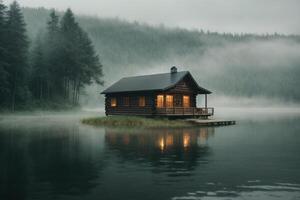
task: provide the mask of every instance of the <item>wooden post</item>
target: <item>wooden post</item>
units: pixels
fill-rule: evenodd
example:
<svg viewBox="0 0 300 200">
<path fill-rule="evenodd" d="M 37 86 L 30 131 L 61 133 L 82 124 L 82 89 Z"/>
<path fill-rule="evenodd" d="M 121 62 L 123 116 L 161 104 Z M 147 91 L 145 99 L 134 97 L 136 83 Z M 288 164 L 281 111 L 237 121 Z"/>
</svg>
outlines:
<svg viewBox="0 0 300 200">
<path fill-rule="evenodd" d="M 205 108 L 207 108 L 207 94 L 205 94 Z"/>
</svg>

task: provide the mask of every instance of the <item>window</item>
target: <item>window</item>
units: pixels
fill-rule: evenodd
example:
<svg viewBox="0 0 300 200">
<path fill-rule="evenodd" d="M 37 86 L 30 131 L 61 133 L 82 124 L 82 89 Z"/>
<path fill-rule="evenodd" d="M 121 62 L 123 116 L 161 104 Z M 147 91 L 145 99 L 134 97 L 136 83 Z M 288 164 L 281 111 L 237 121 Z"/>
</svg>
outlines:
<svg viewBox="0 0 300 200">
<path fill-rule="evenodd" d="M 166 95 L 166 107 L 173 107 L 173 95 Z"/>
<path fill-rule="evenodd" d="M 112 99 L 111 97 L 111 107 L 116 107 L 117 105 L 117 100 L 114 96 Z"/>
<path fill-rule="evenodd" d="M 162 95 L 157 95 L 157 98 L 156 107 L 160 108 L 164 107 L 164 96 Z"/>
<path fill-rule="evenodd" d="M 125 106 L 129 106 L 130 102 L 129 104 L 129 97 L 123 97 L 123 105 Z"/>
<path fill-rule="evenodd" d="M 145 105 L 145 96 L 140 96 L 139 99 L 139 105 L 140 107 L 144 107 Z"/>
<path fill-rule="evenodd" d="M 184 95 L 183 98 L 183 107 L 190 107 L 190 96 Z"/>
</svg>

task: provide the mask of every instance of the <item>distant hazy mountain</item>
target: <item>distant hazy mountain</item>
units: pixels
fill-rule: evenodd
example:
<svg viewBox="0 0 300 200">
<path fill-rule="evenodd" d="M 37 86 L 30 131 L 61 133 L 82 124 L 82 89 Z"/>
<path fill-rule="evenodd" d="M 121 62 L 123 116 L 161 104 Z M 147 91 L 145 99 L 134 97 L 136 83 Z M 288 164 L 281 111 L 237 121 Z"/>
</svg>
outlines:
<svg viewBox="0 0 300 200">
<path fill-rule="evenodd" d="M 216 95 L 240 97 L 263 97 L 300 102 L 300 92 L 299 88 L 300 82 L 300 36 L 287 36 L 276 34 L 262 36 L 247 34 L 234 35 L 205 32 L 196 30 L 192 31 L 178 28 L 166 28 L 162 26 L 153 27 L 145 24 L 133 23 L 118 19 L 106 19 L 94 17 L 78 16 L 77 19 L 82 27 L 88 32 L 99 54 L 104 67 L 106 86 L 124 76 L 162 72 L 168 72 L 172 65 L 178 66 L 179 70 L 190 70 L 201 85 L 213 91 Z M 50 10 L 42 8 L 37 9 L 23 8 L 29 35 L 33 42 L 37 34 L 44 30 Z M 102 89 L 97 87 L 97 93 Z"/>
</svg>

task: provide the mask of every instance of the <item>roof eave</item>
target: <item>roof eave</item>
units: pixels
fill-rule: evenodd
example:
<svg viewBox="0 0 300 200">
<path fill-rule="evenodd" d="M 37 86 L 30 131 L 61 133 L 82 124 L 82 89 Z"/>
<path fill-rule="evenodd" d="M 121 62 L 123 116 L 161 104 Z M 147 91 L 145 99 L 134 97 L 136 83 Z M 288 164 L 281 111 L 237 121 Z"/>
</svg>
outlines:
<svg viewBox="0 0 300 200">
<path fill-rule="evenodd" d="M 211 94 L 212 92 L 208 90 L 203 91 L 205 92 L 201 91 L 199 91 L 198 94 Z"/>
<path fill-rule="evenodd" d="M 146 92 L 160 92 L 165 90 L 161 89 L 152 89 L 150 90 L 143 90 L 129 91 L 120 91 L 108 92 L 104 91 L 99 94 L 109 94 L 124 93 L 131 93 Z"/>
</svg>

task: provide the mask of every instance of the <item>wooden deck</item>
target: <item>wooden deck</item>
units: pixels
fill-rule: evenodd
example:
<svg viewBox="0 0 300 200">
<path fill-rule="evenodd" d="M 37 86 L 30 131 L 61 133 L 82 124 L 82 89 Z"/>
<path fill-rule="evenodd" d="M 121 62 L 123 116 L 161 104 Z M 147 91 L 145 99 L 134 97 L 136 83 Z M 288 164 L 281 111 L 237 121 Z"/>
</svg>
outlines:
<svg viewBox="0 0 300 200">
<path fill-rule="evenodd" d="M 232 120 L 224 120 L 208 119 L 185 119 L 188 121 L 195 124 L 203 126 L 220 126 L 235 125 L 236 123 L 236 121 Z"/>
<path fill-rule="evenodd" d="M 206 117 L 214 115 L 214 108 L 209 107 L 209 108 L 186 107 L 171 107 L 169 108 L 165 107 L 163 108 L 156 108 L 156 111 L 155 115 L 164 116 L 206 116 Z"/>
</svg>

